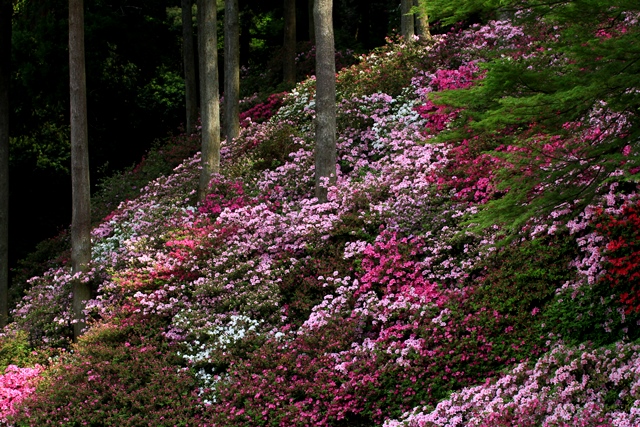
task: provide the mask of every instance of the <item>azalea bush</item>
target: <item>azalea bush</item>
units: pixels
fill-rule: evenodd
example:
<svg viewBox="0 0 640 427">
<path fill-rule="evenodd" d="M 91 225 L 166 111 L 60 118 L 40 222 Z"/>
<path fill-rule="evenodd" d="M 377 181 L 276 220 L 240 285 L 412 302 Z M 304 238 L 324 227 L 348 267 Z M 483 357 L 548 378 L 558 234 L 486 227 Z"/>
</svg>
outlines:
<svg viewBox="0 0 640 427">
<path fill-rule="evenodd" d="M 5 425 L 10 424 L 12 417 L 19 413 L 18 407 L 20 403 L 34 392 L 37 384 L 40 380 L 39 375 L 44 370 L 40 364 L 33 367 L 22 368 L 15 365 L 9 365 L 4 369 L 4 373 L 0 375 L 0 425 Z"/>
<path fill-rule="evenodd" d="M 640 421 L 638 407 L 638 376 L 634 373 L 638 364 L 638 346 L 633 344 L 619 344 L 614 347 L 597 349 L 582 345 L 576 348 L 560 345 L 555 347 L 532 367 L 520 364 L 497 381 L 488 381 L 484 384 L 464 389 L 455 393 L 434 407 L 424 407 L 405 413 L 400 420 L 391 420 L 384 423 L 384 427 L 484 426 L 539 426 L 632 426 Z"/>
<path fill-rule="evenodd" d="M 198 411 L 198 398 L 194 391 L 194 380 L 185 367 L 176 366 L 175 356 L 145 330 L 149 325 L 98 325 L 79 342 L 73 353 L 59 359 L 49 368 L 38 384 L 38 393 L 23 399 L 19 411 L 14 414 L 19 420 L 18 425 L 40 426 L 49 423 L 62 423 L 68 425 L 122 425 L 137 426 L 150 423 L 160 426 L 200 426 Z"/>
</svg>

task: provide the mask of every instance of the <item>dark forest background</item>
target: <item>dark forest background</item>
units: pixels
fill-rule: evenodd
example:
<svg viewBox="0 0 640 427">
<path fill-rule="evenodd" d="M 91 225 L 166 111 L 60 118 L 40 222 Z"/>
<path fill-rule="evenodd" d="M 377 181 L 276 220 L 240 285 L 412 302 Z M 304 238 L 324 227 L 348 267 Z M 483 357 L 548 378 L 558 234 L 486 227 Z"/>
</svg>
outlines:
<svg viewBox="0 0 640 427">
<path fill-rule="evenodd" d="M 161 145 L 166 138 L 179 133 L 184 121 L 184 89 L 181 44 L 180 2 L 175 0 L 85 0 L 86 59 L 91 179 L 94 192 L 104 179 L 137 163 L 152 147 Z M 15 4 L 13 20 L 10 137 L 10 268 L 34 249 L 37 243 L 66 231 L 71 219 L 71 195 L 69 130 L 68 13 L 66 0 L 32 1 L 20 0 Z M 241 49 L 241 98 L 256 95 L 263 99 L 272 93 L 288 89 L 282 84 L 283 0 L 240 1 Z M 349 56 L 383 45 L 387 36 L 397 33 L 400 23 L 400 2 L 392 0 L 335 0 L 334 5 L 334 25 L 338 55 Z M 313 51 L 309 26 L 309 0 L 298 0 L 296 4 L 298 52 L 300 56 L 298 80 L 313 72 Z M 218 3 L 219 52 L 221 88 L 223 77 L 223 2 Z"/>
</svg>

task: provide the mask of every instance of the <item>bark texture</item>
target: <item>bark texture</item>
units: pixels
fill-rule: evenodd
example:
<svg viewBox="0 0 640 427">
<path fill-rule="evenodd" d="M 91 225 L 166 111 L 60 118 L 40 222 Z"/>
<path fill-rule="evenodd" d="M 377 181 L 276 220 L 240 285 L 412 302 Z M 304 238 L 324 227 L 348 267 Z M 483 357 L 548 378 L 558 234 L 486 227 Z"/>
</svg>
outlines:
<svg viewBox="0 0 640 427">
<path fill-rule="evenodd" d="M 291 87 L 295 85 L 296 79 L 296 67 L 295 63 L 296 49 L 296 0 L 284 0 L 284 31 L 283 54 L 283 79 L 286 84 Z"/>
<path fill-rule="evenodd" d="M 197 91 L 195 67 L 195 59 L 193 37 L 192 0 L 181 0 L 182 18 L 183 57 L 185 88 L 186 121 L 185 130 L 188 134 L 192 134 L 195 130 L 198 112 L 197 99 Z"/>
<path fill-rule="evenodd" d="M 336 102 L 335 55 L 332 10 L 332 0 L 315 0 L 314 15 L 316 42 L 316 124 L 315 147 L 315 190 L 316 196 L 321 203 L 326 202 L 327 198 L 327 185 L 333 185 L 336 181 Z"/>
<path fill-rule="evenodd" d="M 8 235 L 9 229 L 9 111 L 9 96 L 11 52 L 11 27 L 12 5 L 11 0 L 0 0 L 0 328 L 6 326 L 8 319 L 8 302 L 9 272 L 8 265 L 9 243 Z"/>
<path fill-rule="evenodd" d="M 421 3 L 428 0 L 414 0 L 414 6 L 420 8 L 420 12 L 416 16 L 416 34 L 423 40 L 431 40 L 432 38 L 430 31 L 429 22 L 428 16 L 425 8 L 421 8 Z"/>
<path fill-rule="evenodd" d="M 224 89 L 225 123 L 225 134 L 227 141 L 231 141 L 239 136 L 239 103 L 240 81 L 240 32 L 238 0 L 225 0 L 225 13 L 224 22 L 225 44 L 224 60 L 225 58 Z"/>
<path fill-rule="evenodd" d="M 72 257 L 72 272 L 75 273 L 87 270 L 91 258 L 90 221 L 90 188 L 86 88 L 84 34 L 84 13 L 83 0 L 69 0 L 69 55 L 70 77 L 71 157 L 72 192 L 72 224 L 71 229 Z M 88 285 L 75 280 L 73 287 L 73 310 L 76 322 L 74 326 L 74 337 L 78 337 L 82 332 L 85 326 L 85 317 L 83 312 L 86 300 L 90 299 L 90 289 Z"/>
<path fill-rule="evenodd" d="M 401 35 L 404 39 L 408 41 L 413 40 L 413 36 L 415 35 L 414 14 L 410 12 L 413 5 L 413 0 L 401 0 Z"/>
<path fill-rule="evenodd" d="M 201 95 L 202 146 L 201 153 L 201 173 L 199 182 L 198 201 L 204 200 L 208 190 L 208 185 L 213 174 L 220 173 L 220 121 L 218 75 L 217 40 L 217 13 L 215 0 L 199 0 L 198 15 L 199 21 L 198 25 L 200 49 Z"/>
</svg>

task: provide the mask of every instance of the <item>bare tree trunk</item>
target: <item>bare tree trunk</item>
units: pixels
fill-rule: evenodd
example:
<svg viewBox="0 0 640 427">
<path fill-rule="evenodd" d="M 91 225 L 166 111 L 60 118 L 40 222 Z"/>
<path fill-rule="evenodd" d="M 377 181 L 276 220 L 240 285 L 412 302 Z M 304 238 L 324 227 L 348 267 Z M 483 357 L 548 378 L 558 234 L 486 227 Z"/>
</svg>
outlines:
<svg viewBox="0 0 640 427">
<path fill-rule="evenodd" d="M 187 134 L 191 134 L 195 131 L 195 127 L 197 119 L 198 110 L 197 105 L 197 92 L 195 66 L 195 61 L 193 37 L 192 4 L 192 0 L 181 0 L 182 16 L 183 44 L 183 58 L 184 68 L 185 90 L 186 116 L 186 126 L 185 130 Z"/>
<path fill-rule="evenodd" d="M 239 136 L 239 102 L 240 80 L 240 45 L 239 36 L 240 32 L 238 0 L 225 0 L 225 15 L 224 19 L 225 33 L 225 73 L 224 92 L 225 114 L 225 135 L 228 143 Z"/>
<path fill-rule="evenodd" d="M 401 0 L 401 36 L 407 41 L 412 41 L 415 33 L 414 20 L 414 14 L 410 12 L 413 5 L 413 0 Z"/>
<path fill-rule="evenodd" d="M 419 12 L 416 16 L 416 32 L 422 40 L 431 40 L 432 38 L 430 31 L 429 23 L 429 19 L 427 14 L 426 7 L 422 7 L 422 4 L 428 0 L 414 0 L 414 6 L 419 8 Z"/>
<path fill-rule="evenodd" d="M 9 229 L 8 225 L 9 219 L 9 92 L 11 69 L 11 32 L 12 0 L 0 0 L 0 329 L 8 324 L 8 299 L 9 277 L 8 261 L 9 242 L 8 235 Z"/>
<path fill-rule="evenodd" d="M 72 251 L 72 274 L 86 270 L 91 259 L 90 218 L 90 189 L 86 92 L 84 34 L 84 13 L 83 0 L 69 0 L 69 56 L 70 78 L 71 138 L 72 209 L 72 224 L 71 229 Z M 78 337 L 86 325 L 84 313 L 85 303 L 90 297 L 90 289 L 88 285 L 79 281 L 74 281 L 73 290 L 73 309 L 76 322 L 74 326 L 74 337 Z"/>
<path fill-rule="evenodd" d="M 314 13 L 314 6 L 315 0 L 308 0 L 308 9 L 309 31 L 309 39 L 312 44 L 315 44 L 315 34 Z"/>
<path fill-rule="evenodd" d="M 296 47 L 296 0 L 284 0 L 284 32 L 283 55 L 283 69 L 284 81 L 288 86 L 293 87 L 296 81 L 296 67 L 295 63 Z"/>
<path fill-rule="evenodd" d="M 316 0 L 314 11 L 315 31 L 317 43 L 316 48 L 316 124 L 315 147 L 315 190 L 316 196 L 321 203 L 326 202 L 327 198 L 327 185 L 334 185 L 336 181 L 336 102 L 335 55 L 332 14 L 332 0 Z"/>
<path fill-rule="evenodd" d="M 201 113 L 202 127 L 201 172 L 198 193 L 198 200 L 201 201 L 205 198 L 210 180 L 212 175 L 220 172 L 220 127 L 217 48 L 217 13 L 215 0 L 199 0 L 198 16 L 199 20 L 198 29 L 199 33 L 201 78 Z"/>
</svg>

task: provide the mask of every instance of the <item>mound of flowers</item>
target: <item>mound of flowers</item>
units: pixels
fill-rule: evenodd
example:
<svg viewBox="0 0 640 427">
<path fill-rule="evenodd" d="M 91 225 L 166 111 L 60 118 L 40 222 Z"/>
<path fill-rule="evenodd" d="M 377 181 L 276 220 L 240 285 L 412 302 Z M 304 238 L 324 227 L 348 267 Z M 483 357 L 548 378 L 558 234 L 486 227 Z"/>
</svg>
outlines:
<svg viewBox="0 0 640 427">
<path fill-rule="evenodd" d="M 638 421 L 637 240 L 638 187 L 618 173 L 600 181 L 596 196 L 585 205 L 557 204 L 550 212 L 528 219 L 516 237 L 504 240 L 505 228 L 497 224 L 479 230 L 474 220 L 517 189 L 504 187 L 505 177 L 528 177 L 532 167 L 553 169 L 557 155 L 571 151 L 580 140 L 592 144 L 600 115 L 566 138 L 536 132 L 525 147 L 506 137 L 498 147 L 484 134 L 448 139 L 440 137 L 464 119 L 464 109 L 437 102 L 442 91 L 469 88 L 484 80 L 483 59 L 489 53 L 519 57 L 522 45 L 536 40 L 509 22 L 494 22 L 444 37 L 429 45 L 410 42 L 389 44 L 338 75 L 338 92 L 344 95 L 338 106 L 338 179 L 324 204 L 313 198 L 314 79 L 304 81 L 282 99 L 282 108 L 265 121 L 246 121 L 238 139 L 223 145 L 223 172 L 211 179 L 209 196 L 197 205 L 194 198 L 199 172 L 199 155 L 187 159 L 169 175 L 152 181 L 135 199 L 123 203 L 93 230 L 93 269 L 74 278 L 64 267 L 34 278 L 9 327 L 27 332 L 32 346 L 69 347 L 72 351 L 35 372 L 43 377 L 36 391 L 17 402 L 9 420 L 16 425 L 102 425 L 293 426 L 632 425 Z M 94 297 L 86 306 L 91 325 L 84 338 L 71 345 L 70 285 L 73 280 L 84 280 L 93 285 Z M 587 169 L 574 182 L 593 177 Z M 533 200 L 539 188 L 525 195 Z"/>
</svg>

